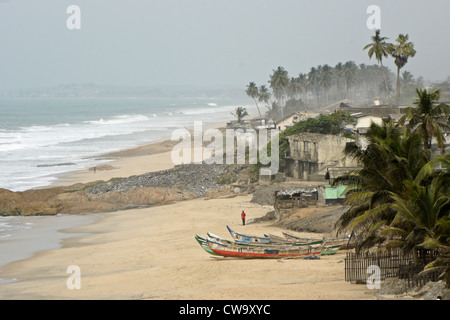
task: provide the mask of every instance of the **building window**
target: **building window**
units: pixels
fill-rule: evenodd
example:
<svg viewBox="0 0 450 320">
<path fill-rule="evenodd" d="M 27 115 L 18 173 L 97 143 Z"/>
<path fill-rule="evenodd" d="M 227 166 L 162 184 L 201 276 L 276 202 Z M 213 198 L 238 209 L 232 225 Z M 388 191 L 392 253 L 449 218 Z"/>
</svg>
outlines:
<svg viewBox="0 0 450 320">
<path fill-rule="evenodd" d="M 310 142 L 308 141 L 304 141 L 304 152 L 310 152 Z"/>
</svg>

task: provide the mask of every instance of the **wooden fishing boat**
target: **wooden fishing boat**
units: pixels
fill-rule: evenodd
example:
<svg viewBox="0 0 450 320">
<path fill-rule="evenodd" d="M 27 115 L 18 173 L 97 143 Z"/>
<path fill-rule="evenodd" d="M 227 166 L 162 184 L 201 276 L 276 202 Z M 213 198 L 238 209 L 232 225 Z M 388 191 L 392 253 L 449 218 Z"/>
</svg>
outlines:
<svg viewBox="0 0 450 320">
<path fill-rule="evenodd" d="M 289 240 L 302 241 L 306 242 L 315 241 L 315 239 L 305 238 L 299 237 L 283 231 L 282 233 L 285 238 Z"/>
<path fill-rule="evenodd" d="M 255 246 L 245 246 L 234 244 L 226 244 L 210 239 L 206 239 L 209 248 L 217 255 L 225 257 L 234 257 L 251 259 L 260 258 L 269 259 L 292 258 L 303 258 L 320 255 L 322 247 L 313 247 L 309 246 L 299 247 L 277 247 Z"/>
<path fill-rule="evenodd" d="M 319 239 L 296 238 L 285 238 L 270 234 L 264 236 L 266 236 L 271 239 L 273 243 L 290 243 L 294 245 L 315 244 L 322 244 L 325 240 L 325 238 Z"/>
<path fill-rule="evenodd" d="M 303 242 L 305 243 L 297 242 L 272 242 L 268 243 L 246 242 L 238 242 L 225 239 L 210 232 L 207 233 L 207 234 L 209 238 L 213 239 L 213 240 L 227 244 L 233 244 L 247 246 L 256 246 L 279 247 L 290 247 L 313 246 L 323 245 L 323 240 L 318 240 L 310 242 Z"/>
<path fill-rule="evenodd" d="M 234 231 L 228 226 L 227 227 L 228 230 L 235 242 L 248 243 L 270 243 L 274 242 L 269 238 L 265 236 L 263 237 L 262 237 L 247 235 Z"/>
<path fill-rule="evenodd" d="M 342 246 L 342 244 L 339 244 L 335 245 L 324 245 L 322 248 L 321 255 L 332 255 L 336 253 Z"/>
<path fill-rule="evenodd" d="M 196 235 L 195 238 L 202 248 L 208 253 L 212 255 L 218 255 L 213 251 L 211 250 L 207 243 L 206 239 L 198 235 Z"/>
<path fill-rule="evenodd" d="M 212 233 L 208 232 L 207 234 L 209 239 L 225 244 L 229 246 L 235 246 L 252 247 L 254 246 L 268 248 L 294 248 L 304 246 L 312 246 L 316 247 L 318 246 L 322 246 L 322 243 L 266 243 L 260 243 L 250 242 L 246 243 L 240 242 L 236 242 L 231 240 L 225 239 Z"/>
<path fill-rule="evenodd" d="M 333 254 L 335 253 L 342 248 L 347 244 L 348 244 L 349 239 L 348 238 L 338 239 L 326 239 L 324 238 L 325 245 L 324 246 L 324 254 Z M 288 239 L 293 239 L 307 241 L 312 241 L 309 239 L 301 238 L 283 231 L 282 234 Z"/>
</svg>

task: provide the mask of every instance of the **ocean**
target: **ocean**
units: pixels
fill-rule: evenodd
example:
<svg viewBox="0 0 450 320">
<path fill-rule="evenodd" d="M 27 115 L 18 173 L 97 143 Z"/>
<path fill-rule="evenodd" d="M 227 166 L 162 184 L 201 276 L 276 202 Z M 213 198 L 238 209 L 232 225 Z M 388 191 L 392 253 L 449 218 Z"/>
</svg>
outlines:
<svg viewBox="0 0 450 320">
<path fill-rule="evenodd" d="M 151 143 L 170 138 L 173 130 L 181 128 L 192 128 L 195 121 L 203 121 L 204 125 L 223 122 L 233 119 L 231 113 L 239 106 L 244 106 L 250 102 L 242 98 L 212 98 L 200 97 L 178 98 L 146 98 L 0 98 L 0 188 L 18 191 L 47 186 L 56 180 L 58 175 L 68 172 L 92 167 L 106 161 L 97 159 L 94 156 Z"/>
<path fill-rule="evenodd" d="M 181 128 L 192 128 L 195 121 L 203 121 L 204 128 L 210 124 L 222 123 L 233 119 L 231 113 L 239 106 L 247 107 L 251 115 L 255 108 L 244 98 L 208 98 L 204 96 L 184 98 L 5 98 L 0 98 L 0 188 L 8 189 L 12 191 L 22 191 L 51 185 L 59 175 L 76 170 L 86 169 L 105 162 L 94 157 L 107 153 L 170 139 L 173 130 Z M 82 216 L 57 215 L 38 217 L 0 217 L 0 268 L 7 263 L 29 257 L 35 252 L 59 247 L 62 239 L 74 235 L 60 232 L 61 229 L 88 224 L 96 215 Z M 0 279 L 0 284 L 18 279 Z"/>
<path fill-rule="evenodd" d="M 62 240 L 72 237 L 85 235 L 84 234 L 64 232 L 63 230 L 82 226 L 90 224 L 101 216 L 97 214 L 85 215 L 69 215 L 59 214 L 55 216 L 0 216 L 0 272 L 5 265 L 12 262 L 32 257 L 36 252 L 60 248 L 62 244 Z M 8 279 L 0 277 L 0 284 L 7 283 L 13 281 L 20 281 L 20 279 Z"/>
</svg>

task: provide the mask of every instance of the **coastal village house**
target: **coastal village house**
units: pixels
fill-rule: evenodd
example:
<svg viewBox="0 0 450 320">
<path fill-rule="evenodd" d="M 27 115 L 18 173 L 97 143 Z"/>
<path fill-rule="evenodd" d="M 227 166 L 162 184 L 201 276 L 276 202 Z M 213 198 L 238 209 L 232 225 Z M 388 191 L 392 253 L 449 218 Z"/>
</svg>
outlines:
<svg viewBox="0 0 450 320">
<path fill-rule="evenodd" d="M 247 120 L 243 120 L 240 122 L 234 120 L 227 123 L 226 126 L 229 129 L 244 129 L 242 130 L 251 129 L 257 130 L 264 129 L 273 129 L 277 128 L 275 123 L 272 119 L 260 118 L 254 118 L 252 119 Z"/>
<path fill-rule="evenodd" d="M 287 137 L 290 147 L 290 154 L 285 155 L 287 171 L 287 175 L 298 179 L 307 180 L 324 180 L 327 167 L 354 167 L 358 164 L 354 160 L 347 157 L 342 153 L 347 143 L 355 143 L 354 139 L 344 137 L 337 135 L 328 135 L 313 133 L 301 133 Z"/>
<path fill-rule="evenodd" d="M 372 124 L 373 123 L 380 125 L 382 124 L 384 117 L 377 115 L 368 114 L 359 112 L 360 113 L 351 114 L 351 116 L 357 120 L 353 125 L 346 126 L 346 128 L 352 131 L 355 135 L 356 139 L 356 143 L 363 148 L 367 147 L 367 142 L 366 135 Z"/>
<path fill-rule="evenodd" d="M 313 118 L 318 117 L 321 113 L 317 113 L 304 111 L 305 112 L 295 112 L 291 114 L 276 122 L 276 128 L 281 131 L 283 131 L 288 128 L 293 126 L 297 123 L 301 121 L 303 121 L 309 118 Z"/>
</svg>

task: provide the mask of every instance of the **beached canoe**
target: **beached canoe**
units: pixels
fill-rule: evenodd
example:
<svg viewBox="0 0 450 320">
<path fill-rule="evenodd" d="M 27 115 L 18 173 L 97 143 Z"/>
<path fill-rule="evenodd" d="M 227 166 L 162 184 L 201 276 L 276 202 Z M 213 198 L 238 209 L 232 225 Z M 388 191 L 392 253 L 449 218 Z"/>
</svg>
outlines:
<svg viewBox="0 0 450 320">
<path fill-rule="evenodd" d="M 207 243 L 206 239 L 198 235 L 196 235 L 195 238 L 202 248 L 208 253 L 212 255 L 216 255 L 216 253 L 210 249 L 210 248 Z"/>
<path fill-rule="evenodd" d="M 320 239 L 316 239 L 296 238 L 297 239 L 291 238 L 285 238 L 270 234 L 265 235 L 265 236 L 272 240 L 273 243 L 289 243 L 294 245 L 315 244 L 320 244 L 324 243 L 325 239 L 325 238 Z"/>
<path fill-rule="evenodd" d="M 287 241 L 283 242 L 271 242 L 267 243 L 251 242 L 238 242 L 225 239 L 210 232 L 207 233 L 207 234 L 209 238 L 226 244 L 234 244 L 244 246 L 254 246 L 277 247 L 290 247 L 311 246 L 322 245 L 324 241 L 322 240 L 317 240 L 309 242 L 291 242 Z"/>
<path fill-rule="evenodd" d="M 243 234 L 232 230 L 228 225 L 227 228 L 228 230 L 235 242 L 248 243 L 272 243 L 273 241 L 269 238 L 265 236 L 263 237 L 248 235 Z"/>
<path fill-rule="evenodd" d="M 336 245 L 324 245 L 321 252 L 321 255 L 332 255 L 336 253 L 343 246 L 340 244 Z"/>
<path fill-rule="evenodd" d="M 322 248 L 318 246 L 319 247 L 304 246 L 306 247 L 279 247 L 253 246 L 242 246 L 235 244 L 226 244 L 210 239 L 206 239 L 209 248 L 217 255 L 225 257 L 233 257 L 251 259 L 259 258 L 266 259 L 295 258 L 305 258 L 320 255 Z"/>
<path fill-rule="evenodd" d="M 316 241 L 316 239 L 305 238 L 299 237 L 283 231 L 282 233 L 284 237 L 288 240 L 295 241 L 303 241 L 305 242 Z"/>
<path fill-rule="evenodd" d="M 208 232 L 208 239 L 224 244 L 228 246 L 250 247 L 273 248 L 277 249 L 284 248 L 296 248 L 304 246 L 319 247 L 323 246 L 323 242 L 317 243 L 300 243 L 296 244 L 290 243 L 261 243 L 247 242 L 249 243 L 236 242 L 231 240 L 225 239 L 212 233 Z"/>
<path fill-rule="evenodd" d="M 342 248 L 347 244 L 348 244 L 349 239 L 348 238 L 338 239 L 325 239 L 324 237 L 324 249 L 322 254 L 333 254 L 335 253 Z M 282 233 L 287 239 L 291 239 L 303 241 L 312 241 L 309 239 L 301 238 L 297 236 L 290 234 L 286 232 L 282 232 Z"/>
</svg>

